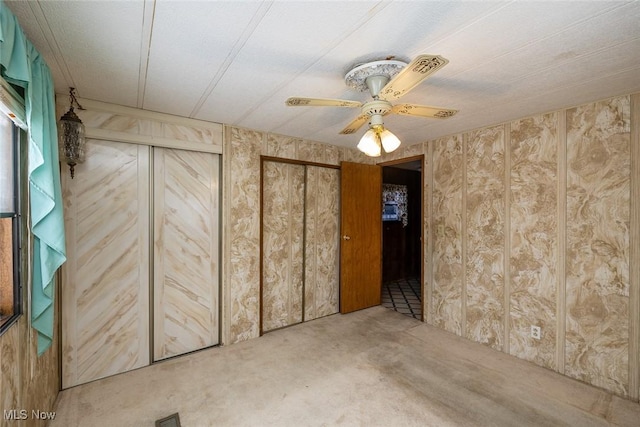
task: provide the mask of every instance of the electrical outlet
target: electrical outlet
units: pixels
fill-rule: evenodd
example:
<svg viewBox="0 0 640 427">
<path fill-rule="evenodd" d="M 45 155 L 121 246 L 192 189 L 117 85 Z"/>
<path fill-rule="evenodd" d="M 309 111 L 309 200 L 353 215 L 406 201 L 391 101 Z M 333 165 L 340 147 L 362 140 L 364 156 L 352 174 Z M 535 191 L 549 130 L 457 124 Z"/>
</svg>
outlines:
<svg viewBox="0 0 640 427">
<path fill-rule="evenodd" d="M 531 325 L 530 335 L 532 339 L 533 338 L 539 340 L 541 339 L 541 328 L 538 326 Z"/>
</svg>

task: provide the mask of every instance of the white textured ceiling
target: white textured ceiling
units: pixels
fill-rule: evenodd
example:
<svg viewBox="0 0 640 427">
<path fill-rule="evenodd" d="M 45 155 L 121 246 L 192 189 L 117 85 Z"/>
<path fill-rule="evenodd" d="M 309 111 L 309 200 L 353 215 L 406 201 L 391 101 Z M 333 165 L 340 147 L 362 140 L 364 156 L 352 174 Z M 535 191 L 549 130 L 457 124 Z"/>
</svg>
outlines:
<svg viewBox="0 0 640 427">
<path fill-rule="evenodd" d="M 58 94 L 66 95 L 71 85 L 80 97 L 325 142 L 343 146 L 355 146 L 365 128 L 350 136 L 338 133 L 361 112 L 357 109 L 325 107 L 285 107 L 285 100 L 291 96 L 346 99 L 367 102 L 370 95 L 350 90 L 344 83 L 344 74 L 355 64 L 391 56 L 407 61 L 421 53 L 441 55 L 451 62 L 399 101 L 457 109 L 459 114 L 444 120 L 393 115 L 385 116 L 385 125 L 407 145 L 470 129 L 618 95 L 640 91 L 640 1 L 539 1 L 491 2 L 435 1 L 188 1 L 152 0 L 102 1 L 6 1 L 29 38 L 50 65 Z"/>
</svg>

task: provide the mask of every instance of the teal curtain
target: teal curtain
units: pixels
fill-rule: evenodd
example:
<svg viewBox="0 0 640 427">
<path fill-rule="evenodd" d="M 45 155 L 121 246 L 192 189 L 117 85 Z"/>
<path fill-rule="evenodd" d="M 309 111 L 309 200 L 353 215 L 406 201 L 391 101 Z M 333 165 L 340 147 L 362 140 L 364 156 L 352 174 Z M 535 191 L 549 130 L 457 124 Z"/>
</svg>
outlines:
<svg viewBox="0 0 640 427">
<path fill-rule="evenodd" d="M 33 269 L 31 289 L 31 323 L 38 336 L 38 354 L 42 354 L 51 345 L 54 329 L 54 302 L 55 272 L 66 260 L 65 242 L 56 127 L 54 86 L 49 68 L 38 52 L 26 38 L 17 20 L 4 1 L 0 0 L 0 64 L 3 77 L 8 81 L 25 88 L 25 104 L 29 139 L 28 155 L 29 199 L 31 222 L 31 232 L 34 238 L 33 255 Z"/>
</svg>

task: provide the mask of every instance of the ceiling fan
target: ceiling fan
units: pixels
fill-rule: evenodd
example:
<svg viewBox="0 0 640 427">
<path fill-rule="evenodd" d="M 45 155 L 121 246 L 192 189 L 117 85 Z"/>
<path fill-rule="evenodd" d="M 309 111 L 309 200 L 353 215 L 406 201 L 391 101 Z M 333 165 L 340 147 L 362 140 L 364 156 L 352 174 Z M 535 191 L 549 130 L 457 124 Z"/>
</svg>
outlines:
<svg viewBox="0 0 640 427">
<path fill-rule="evenodd" d="M 366 154 L 375 157 L 381 155 L 381 144 L 387 153 L 395 150 L 400 144 L 399 139 L 389 131 L 384 128 L 382 117 L 388 114 L 395 114 L 443 119 L 453 116 L 458 112 L 452 109 L 411 104 L 392 104 L 391 101 L 399 99 L 428 77 L 446 65 L 450 61 L 438 55 L 419 55 L 408 64 L 402 61 L 391 59 L 379 60 L 358 65 L 345 74 L 345 82 L 351 88 L 363 92 L 368 90 L 374 100 L 364 103 L 349 100 L 295 97 L 291 97 L 286 100 L 286 106 L 309 106 L 361 108 L 361 114 L 348 124 L 340 133 L 345 134 L 351 134 L 355 132 L 368 122 L 370 127 L 358 144 L 358 148 Z"/>
</svg>

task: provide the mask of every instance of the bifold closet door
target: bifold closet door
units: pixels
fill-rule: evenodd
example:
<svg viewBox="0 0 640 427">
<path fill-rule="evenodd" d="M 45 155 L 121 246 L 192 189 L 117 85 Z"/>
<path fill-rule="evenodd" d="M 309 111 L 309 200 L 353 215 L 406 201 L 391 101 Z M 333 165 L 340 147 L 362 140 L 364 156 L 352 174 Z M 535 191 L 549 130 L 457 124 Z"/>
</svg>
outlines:
<svg viewBox="0 0 640 427">
<path fill-rule="evenodd" d="M 149 359 L 149 147 L 110 141 L 88 140 L 86 147 L 86 163 L 76 166 L 75 178 L 71 179 L 66 164 L 61 168 L 67 247 L 67 261 L 62 270 L 61 302 L 62 354 L 62 387 L 66 388 L 147 365 Z"/>
<path fill-rule="evenodd" d="M 302 322 L 303 318 L 303 268 L 304 196 L 305 168 L 303 165 L 274 162 L 263 162 L 262 177 L 263 181 L 262 230 L 262 331 L 264 332 Z"/>
<path fill-rule="evenodd" d="M 219 155 L 155 147 L 154 151 L 153 182 L 154 232 L 153 267 L 154 276 L 153 297 L 154 361 L 219 344 L 219 218 L 220 186 Z"/>
<path fill-rule="evenodd" d="M 263 165 L 262 248 L 262 331 L 265 332 L 338 312 L 339 274 L 339 169 L 271 161 L 264 161 Z"/>
<path fill-rule="evenodd" d="M 326 167 L 307 166 L 306 174 L 305 221 L 305 277 L 304 284 L 305 292 L 304 301 L 305 310 L 304 317 L 305 321 L 337 313 L 339 309 L 339 259 L 340 237 L 340 170 Z"/>
</svg>

